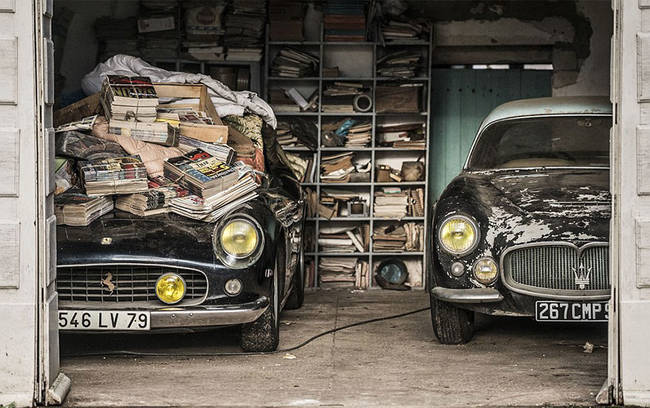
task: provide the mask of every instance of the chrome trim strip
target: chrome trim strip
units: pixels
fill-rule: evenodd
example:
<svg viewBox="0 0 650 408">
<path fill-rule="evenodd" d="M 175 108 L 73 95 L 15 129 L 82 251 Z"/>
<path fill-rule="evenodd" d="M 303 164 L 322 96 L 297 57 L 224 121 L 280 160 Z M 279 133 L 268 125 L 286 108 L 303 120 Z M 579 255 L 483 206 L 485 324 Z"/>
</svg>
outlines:
<svg viewBox="0 0 650 408">
<path fill-rule="evenodd" d="M 595 114 L 583 113 L 564 113 L 560 114 L 549 114 L 525 115 L 515 116 L 501 119 L 485 124 L 481 124 L 472 144 L 462 169 L 462 171 L 469 171 L 468 167 L 470 158 L 480 137 L 481 137 L 486 129 L 492 125 L 506 121 L 530 118 L 539 118 L 562 117 L 580 116 L 582 117 L 586 116 L 597 117 L 612 117 L 613 113 L 599 113 Z M 543 167 L 534 167 L 533 169 L 539 169 Z M 486 172 L 487 170 L 481 170 Z"/>
<path fill-rule="evenodd" d="M 161 267 L 181 269 L 197 272 L 201 273 L 205 278 L 206 282 L 206 291 L 204 297 L 199 299 L 194 299 L 188 302 L 188 306 L 193 305 L 198 305 L 202 303 L 206 300 L 209 293 L 210 287 L 210 283 L 206 273 L 201 270 L 193 268 L 182 266 L 177 266 L 165 264 L 152 263 L 122 262 L 117 262 L 113 263 L 99 263 L 77 264 L 73 264 L 57 265 L 57 269 L 60 268 L 71 268 L 95 266 L 111 266 L 115 265 L 128 266 L 142 266 Z"/>
<path fill-rule="evenodd" d="M 456 289 L 453 289 L 441 287 L 434 287 L 431 291 L 432 295 L 439 300 L 452 303 L 463 303 L 467 304 L 476 303 L 491 303 L 503 301 L 503 296 L 499 293 L 497 289 L 491 288 Z"/>
<path fill-rule="evenodd" d="M 573 248 L 577 251 L 578 257 L 588 248 L 597 247 L 609 247 L 609 243 L 602 241 L 591 242 L 579 247 L 573 243 L 562 241 L 546 241 L 544 242 L 536 242 L 512 246 L 503 251 L 500 257 L 500 272 L 504 286 L 514 292 L 529 296 L 540 297 L 547 299 L 564 300 L 608 300 L 611 294 L 611 289 L 606 291 L 600 290 L 578 290 L 572 291 L 556 289 L 550 289 L 531 286 L 518 283 L 514 281 L 510 275 L 506 273 L 506 269 L 504 265 L 505 256 L 509 253 L 518 249 L 545 246 L 564 246 Z"/>
</svg>

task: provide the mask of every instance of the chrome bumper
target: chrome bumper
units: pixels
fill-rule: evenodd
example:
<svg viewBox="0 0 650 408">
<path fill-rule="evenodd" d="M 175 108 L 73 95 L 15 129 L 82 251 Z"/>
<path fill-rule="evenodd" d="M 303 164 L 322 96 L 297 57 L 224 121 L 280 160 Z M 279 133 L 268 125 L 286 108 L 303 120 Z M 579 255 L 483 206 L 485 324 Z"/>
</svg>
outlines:
<svg viewBox="0 0 650 408">
<path fill-rule="evenodd" d="M 240 304 L 224 305 L 213 305 L 178 307 L 167 307 L 154 309 L 135 307 L 132 310 L 150 311 L 150 329 L 203 327 L 237 325 L 255 321 L 266 311 L 270 304 L 269 297 L 262 296 L 254 301 Z M 97 304 L 85 304 L 76 303 L 69 305 L 63 303 L 59 305 L 59 309 L 82 310 L 98 310 Z M 103 303 L 103 309 L 117 310 Z M 127 307 L 121 307 L 120 310 L 131 310 Z"/>
<path fill-rule="evenodd" d="M 503 301 L 503 296 L 496 289 L 492 288 L 459 289 L 453 289 L 441 287 L 435 287 L 430 291 L 434 297 L 439 300 L 452 303 L 491 303 Z"/>
</svg>

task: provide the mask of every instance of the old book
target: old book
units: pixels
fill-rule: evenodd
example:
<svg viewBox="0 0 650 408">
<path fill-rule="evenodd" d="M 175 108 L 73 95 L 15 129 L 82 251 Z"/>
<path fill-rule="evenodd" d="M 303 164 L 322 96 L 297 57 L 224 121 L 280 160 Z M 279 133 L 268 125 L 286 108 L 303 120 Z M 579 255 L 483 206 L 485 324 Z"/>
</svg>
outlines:
<svg viewBox="0 0 650 408">
<path fill-rule="evenodd" d="M 123 157 L 121 158 L 113 158 L 98 160 L 94 160 L 82 165 L 80 170 L 86 191 L 87 195 L 91 196 L 117 194 L 130 194 L 148 190 L 147 174 L 145 166 L 139 158 L 133 157 Z"/>
<path fill-rule="evenodd" d="M 200 149 L 195 149 L 182 156 L 167 159 L 164 163 L 164 171 L 165 177 L 177 183 L 191 191 L 194 194 L 206 199 L 231 187 L 237 183 L 238 177 L 238 173 L 234 168 L 219 160 L 211 154 Z"/>
<path fill-rule="evenodd" d="M 71 189 L 54 197 L 55 213 L 57 225 L 84 226 L 88 225 L 101 216 L 113 210 L 113 198 L 108 196 L 92 197 L 85 194 L 79 189 Z"/>
</svg>

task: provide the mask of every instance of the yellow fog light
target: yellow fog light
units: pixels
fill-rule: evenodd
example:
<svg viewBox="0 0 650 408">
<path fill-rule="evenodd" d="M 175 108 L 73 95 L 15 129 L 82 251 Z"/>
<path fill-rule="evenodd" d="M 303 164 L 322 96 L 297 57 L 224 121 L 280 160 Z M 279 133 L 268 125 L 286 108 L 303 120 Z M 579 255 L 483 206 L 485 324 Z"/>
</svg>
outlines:
<svg viewBox="0 0 650 408">
<path fill-rule="evenodd" d="M 236 219 L 228 223 L 222 230 L 220 238 L 222 249 L 229 255 L 236 258 L 243 258 L 252 254 L 257 248 L 259 239 L 257 230 L 252 223 L 244 219 Z"/>
<path fill-rule="evenodd" d="M 161 301 L 167 304 L 176 304 L 182 300 L 186 291 L 186 287 L 184 279 L 179 275 L 172 273 L 167 273 L 159 277 L 156 283 L 156 295 Z"/>
<path fill-rule="evenodd" d="M 481 283 L 486 285 L 493 282 L 496 278 L 498 273 L 498 268 L 496 263 L 493 258 L 488 257 L 479 259 L 474 265 L 473 268 L 473 273 L 475 278 Z"/>
<path fill-rule="evenodd" d="M 468 217 L 460 215 L 455 215 L 447 218 L 441 225 L 439 230 L 438 239 L 442 249 L 451 254 L 456 255 L 463 255 L 472 251 L 478 243 L 478 238 L 479 232 L 476 223 Z"/>
</svg>

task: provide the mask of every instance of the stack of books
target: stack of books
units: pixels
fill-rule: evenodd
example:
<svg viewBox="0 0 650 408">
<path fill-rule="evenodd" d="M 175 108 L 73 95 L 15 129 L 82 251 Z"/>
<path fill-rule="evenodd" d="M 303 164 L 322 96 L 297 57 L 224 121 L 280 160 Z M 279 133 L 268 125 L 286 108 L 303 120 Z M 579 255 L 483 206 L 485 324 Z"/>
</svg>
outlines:
<svg viewBox="0 0 650 408">
<path fill-rule="evenodd" d="M 227 164 L 231 164 L 234 159 L 235 155 L 234 149 L 226 144 L 222 144 L 205 142 L 196 139 L 180 136 L 179 139 L 179 147 L 183 150 L 188 152 L 196 149 L 200 149 L 210 154 L 218 160 Z"/>
<path fill-rule="evenodd" d="M 413 41 L 419 41 L 428 39 L 429 32 L 429 28 L 427 25 L 418 23 L 413 21 L 409 22 L 401 22 L 393 20 L 385 24 L 381 28 L 381 33 L 385 41 L 400 41 L 404 42 Z"/>
<path fill-rule="evenodd" d="M 303 155 L 286 152 L 285 155 L 289 166 L 297 180 L 301 182 L 313 182 L 314 170 L 315 166 L 314 165 L 313 155 Z"/>
<path fill-rule="evenodd" d="M 321 257 L 319 263 L 319 275 L 320 287 L 324 289 L 345 288 L 351 288 L 364 289 L 368 287 L 369 282 L 368 263 L 355 257 Z"/>
<path fill-rule="evenodd" d="M 142 161 L 134 157 L 124 157 L 122 158 L 113 158 L 91 161 L 81 167 L 80 171 L 82 176 L 87 195 L 92 196 L 98 196 L 116 194 L 128 194 L 142 192 L 148 190 L 148 182 L 146 169 Z"/>
<path fill-rule="evenodd" d="M 304 41 L 304 29 L 305 3 L 293 0 L 270 0 L 268 12 L 269 18 L 269 37 L 271 41 Z"/>
<path fill-rule="evenodd" d="M 349 128 L 346 138 L 345 147 L 352 148 L 366 147 L 370 144 L 372 124 L 368 123 L 359 123 Z"/>
<path fill-rule="evenodd" d="M 206 222 L 213 222 L 232 210 L 257 197 L 258 195 L 256 191 L 258 187 L 253 174 L 252 169 L 248 166 L 239 163 L 233 167 L 237 172 L 239 176 L 238 180 L 230 187 L 220 192 L 205 198 L 194 194 L 189 195 L 172 199 L 170 203 L 171 212 L 181 215 L 188 218 L 199 220 Z"/>
<path fill-rule="evenodd" d="M 157 108 L 159 104 L 159 100 L 156 92 L 149 77 L 132 77 L 117 75 L 108 75 L 105 79 L 103 83 L 100 100 L 105 114 L 108 119 L 127 120 L 135 120 L 141 122 L 153 122 L 156 120 Z"/>
<path fill-rule="evenodd" d="M 319 64 L 319 58 L 309 53 L 291 48 L 287 47 L 280 50 L 273 60 L 271 69 L 271 73 L 273 76 L 295 78 L 318 76 Z"/>
<path fill-rule="evenodd" d="M 170 211 L 169 207 L 171 199 L 178 197 L 183 197 L 189 194 L 188 190 L 181 188 L 178 184 L 172 183 L 162 177 L 150 179 L 148 185 L 149 189 L 145 192 L 134 194 L 119 196 L 116 198 L 115 207 L 120 210 L 132 213 L 136 215 L 144 217 L 157 214 L 166 213 Z"/>
<path fill-rule="evenodd" d="M 392 147 L 402 149 L 425 149 L 426 145 L 426 142 L 424 138 L 425 130 L 425 124 L 421 122 L 411 123 L 406 122 L 404 123 L 385 123 L 377 126 L 376 132 L 378 143 L 382 146 Z"/>
<path fill-rule="evenodd" d="M 228 189 L 236 184 L 239 176 L 237 170 L 205 151 L 200 149 L 195 149 L 182 156 L 167 159 L 164 163 L 164 173 L 165 177 L 187 189 L 193 194 L 205 199 L 209 198 Z"/>
<path fill-rule="evenodd" d="M 227 48 L 227 60 L 240 61 L 261 61 L 262 55 L 264 29 L 266 22 L 266 0 L 233 0 L 225 16 L 225 27 L 226 31 L 224 42 Z"/>
<path fill-rule="evenodd" d="M 370 88 L 361 83 L 345 82 L 335 82 L 323 90 L 322 112 L 347 113 L 355 113 L 354 102 L 355 97 L 359 95 L 368 95 L 370 92 Z"/>
<path fill-rule="evenodd" d="M 399 252 L 403 251 L 410 252 L 414 252 L 423 251 L 424 245 L 424 225 L 411 222 L 401 224 L 382 226 L 376 228 L 373 234 L 373 249 L 378 252 Z"/>
<path fill-rule="evenodd" d="M 350 174 L 355 172 L 355 167 L 352 162 L 354 156 L 354 152 L 347 152 L 321 157 L 321 181 L 325 183 L 343 183 L 350 182 Z"/>
<path fill-rule="evenodd" d="M 177 32 L 178 23 L 176 19 L 178 15 L 178 2 L 175 0 L 141 0 L 138 21 L 138 41 L 141 55 L 145 60 L 164 59 L 172 59 L 178 57 L 179 43 Z"/>
<path fill-rule="evenodd" d="M 402 191 L 399 187 L 384 187 L 379 191 L 375 192 L 374 203 L 374 216 L 380 218 L 392 218 L 399 219 L 404 218 L 407 214 L 407 208 L 409 200 L 409 196 L 407 192 Z"/>
<path fill-rule="evenodd" d="M 192 1 L 182 1 L 184 16 L 184 23 L 185 38 L 182 45 L 189 55 L 197 60 L 214 61 L 220 61 L 225 59 L 225 54 L 223 44 L 223 36 L 225 32 L 223 22 L 223 14 L 225 7 L 225 2 L 221 1 L 215 1 L 210 4 L 204 2 Z"/>
<path fill-rule="evenodd" d="M 424 217 L 424 188 L 416 188 L 414 189 L 407 190 L 410 198 L 409 197 L 408 215 L 414 217 Z"/>
<path fill-rule="evenodd" d="M 419 63 L 422 58 L 421 54 L 406 50 L 402 50 L 384 55 L 377 60 L 377 75 L 381 77 L 411 78 L 416 76 L 416 71 L 420 68 Z"/>
<path fill-rule="evenodd" d="M 80 189 L 71 189 L 61 194 L 55 196 L 54 200 L 57 225 L 84 226 L 88 225 L 101 216 L 113 210 L 113 201 L 112 197 L 108 196 L 91 197 L 85 194 Z"/>
<path fill-rule="evenodd" d="M 178 146 L 179 140 L 179 129 L 170 125 L 168 122 L 138 122 L 131 120 L 119 120 L 112 118 L 109 123 L 110 133 L 120 135 L 129 136 L 135 139 L 150 143 L 159 144 L 165 146 Z"/>
<path fill-rule="evenodd" d="M 368 243 L 367 234 L 365 238 L 360 227 L 349 226 L 337 227 L 328 227 L 322 226 L 319 231 L 318 244 L 321 252 L 339 253 L 366 252 L 368 248 Z"/>
<path fill-rule="evenodd" d="M 367 0 L 328 0 L 324 8 L 324 19 L 325 41 L 339 42 L 362 41 L 366 41 L 366 10 Z"/>
</svg>

